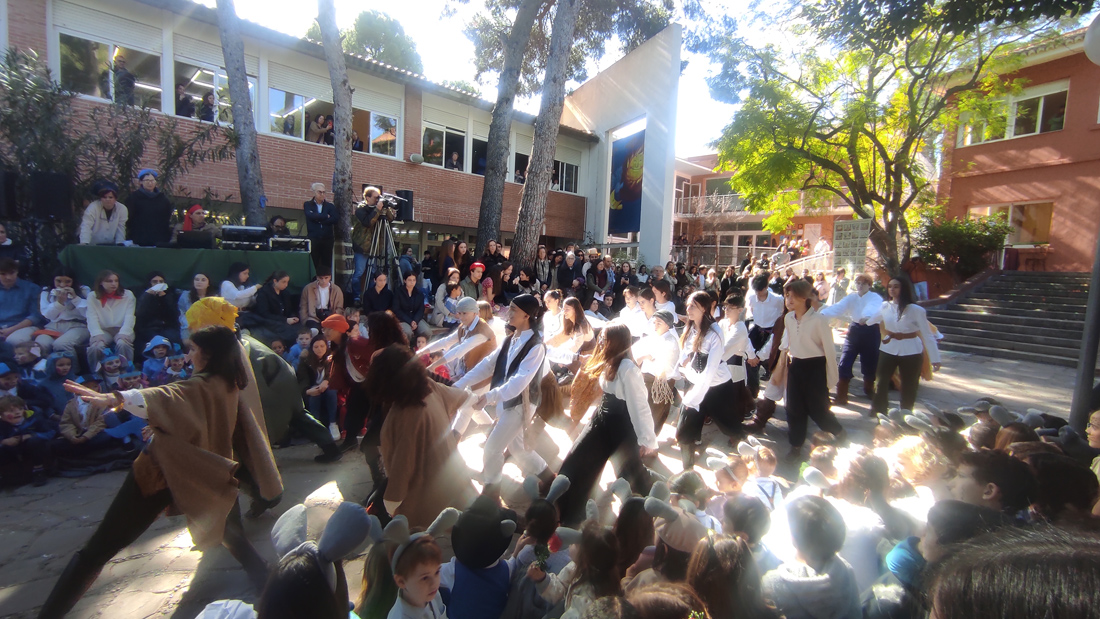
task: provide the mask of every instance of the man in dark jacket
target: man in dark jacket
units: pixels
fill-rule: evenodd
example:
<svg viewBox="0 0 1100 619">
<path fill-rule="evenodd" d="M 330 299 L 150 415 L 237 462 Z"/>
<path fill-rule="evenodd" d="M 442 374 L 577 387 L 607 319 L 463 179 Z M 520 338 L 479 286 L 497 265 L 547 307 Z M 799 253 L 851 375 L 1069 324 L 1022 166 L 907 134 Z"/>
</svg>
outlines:
<svg viewBox="0 0 1100 619">
<path fill-rule="evenodd" d="M 324 264 L 331 269 L 334 238 L 334 228 L 338 218 L 335 205 L 325 199 L 325 186 L 321 183 L 314 183 L 311 187 L 314 193 L 314 198 L 303 203 L 303 208 L 307 221 L 307 235 L 311 242 L 311 257 L 317 270 Z"/>
<path fill-rule="evenodd" d="M 127 202 L 129 218 L 127 222 L 128 237 L 135 245 L 150 247 L 168 244 L 171 238 L 171 216 L 174 209 L 170 200 L 157 186 L 158 173 L 151 169 L 143 169 L 138 174 L 139 188 L 129 196 Z"/>
</svg>

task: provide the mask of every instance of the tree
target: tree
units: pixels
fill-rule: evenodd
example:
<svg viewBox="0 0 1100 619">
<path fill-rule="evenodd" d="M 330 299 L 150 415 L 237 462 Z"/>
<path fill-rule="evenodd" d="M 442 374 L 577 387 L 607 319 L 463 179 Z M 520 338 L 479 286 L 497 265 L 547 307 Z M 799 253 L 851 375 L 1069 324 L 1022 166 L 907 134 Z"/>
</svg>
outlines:
<svg viewBox="0 0 1100 619">
<path fill-rule="evenodd" d="M 956 286 L 989 266 L 991 254 L 1004 247 L 1006 238 L 1014 229 L 1007 221 L 1004 214 L 958 219 L 946 219 L 942 217 L 942 209 L 936 209 L 922 214 L 921 221 L 915 235 L 915 243 L 918 253 L 928 266 L 944 268 L 951 274 Z"/>
<path fill-rule="evenodd" d="M 236 159 L 241 200 L 247 226 L 266 226 L 264 207 L 265 201 L 261 167 L 258 150 L 257 137 L 249 91 L 240 25 L 233 0 L 217 0 L 218 25 L 228 81 L 233 121 L 233 133 L 236 149 Z"/>
<path fill-rule="evenodd" d="M 828 47 L 822 31 L 789 27 L 788 33 L 797 40 L 789 53 L 772 46 L 754 47 L 735 36 L 727 19 L 721 33 L 706 46 L 723 68 L 710 84 L 716 98 L 736 102 L 745 89 L 749 93 L 742 106 L 717 142 L 720 168 L 735 172 L 730 182 L 752 212 L 766 212 L 765 227 L 778 233 L 787 230 L 797 210 L 839 204 L 849 206 L 858 218 L 872 220 L 871 241 L 884 268 L 893 273 L 910 255 L 910 234 L 907 210 L 916 205 L 929 205 L 934 199 L 931 164 L 927 153 L 945 128 L 958 121 L 957 109 L 949 107 L 958 99 L 974 102 L 982 86 L 993 84 L 1004 69 L 996 62 L 1010 46 L 1030 37 L 1035 31 L 1008 26 L 985 25 L 972 35 L 953 35 L 929 23 L 916 27 L 909 37 L 866 40 L 826 56 L 816 51 Z M 811 21 L 816 15 L 803 13 Z"/>
<path fill-rule="evenodd" d="M 405 31 L 401 23 L 385 13 L 374 10 L 360 12 L 352 27 L 340 33 L 343 50 L 349 53 L 360 55 L 415 73 L 423 73 L 423 62 L 417 51 L 415 42 Z M 305 38 L 316 41 L 323 41 L 322 30 L 316 23 L 310 26 L 306 33 Z"/>
<path fill-rule="evenodd" d="M 320 29 L 333 92 L 334 114 L 334 155 L 335 163 L 332 186 L 335 205 L 341 215 L 339 226 L 342 252 L 336 264 L 344 263 L 341 272 L 341 284 L 347 284 L 343 280 L 353 272 L 351 240 L 352 219 L 357 202 L 354 195 L 352 176 L 352 94 L 339 32 L 336 24 L 334 0 L 320 0 L 317 23 Z"/>
</svg>

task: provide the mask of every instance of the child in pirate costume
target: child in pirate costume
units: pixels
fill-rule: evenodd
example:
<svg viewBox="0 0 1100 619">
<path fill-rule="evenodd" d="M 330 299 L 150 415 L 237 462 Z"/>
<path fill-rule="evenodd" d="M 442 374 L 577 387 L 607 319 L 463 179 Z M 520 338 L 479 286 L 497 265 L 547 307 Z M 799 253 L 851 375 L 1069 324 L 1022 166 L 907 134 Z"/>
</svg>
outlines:
<svg viewBox="0 0 1100 619">
<path fill-rule="evenodd" d="M 540 305 L 533 295 L 519 295 L 512 300 L 508 310 L 508 324 L 514 331 L 504 338 L 500 348 L 485 358 L 454 384 L 458 388 L 473 387 L 490 378 L 490 389 L 473 403 L 475 410 L 491 407 L 495 413 L 496 421 L 484 445 L 484 465 L 482 475 L 486 495 L 499 497 L 505 450 L 509 451 L 525 472 L 537 474 L 542 484 L 548 487 L 554 476 L 541 456 L 527 446 L 523 432 L 531 420 L 538 402 L 539 379 L 543 373 L 546 348 L 538 332 Z"/>
<path fill-rule="evenodd" d="M 726 336 L 724 353 L 723 354 L 731 375 L 731 379 L 738 393 L 737 398 L 733 403 L 736 415 L 743 419 L 751 414 L 755 401 L 747 386 L 746 363 L 747 359 L 756 359 L 756 353 L 750 343 L 747 327 L 742 319 L 744 307 L 744 298 L 738 293 L 728 295 L 724 300 L 723 317 L 718 323 Z"/>
<path fill-rule="evenodd" d="M 457 302 L 455 314 L 459 322 L 458 328 L 443 338 L 438 339 L 417 351 L 417 356 L 446 350 L 442 357 L 428 366 L 429 372 L 442 365 L 446 365 L 453 380 L 459 379 L 496 349 L 496 337 L 489 325 L 480 319 L 476 300 L 468 297 L 464 297 Z M 474 385 L 476 389 L 482 385 Z"/>
</svg>

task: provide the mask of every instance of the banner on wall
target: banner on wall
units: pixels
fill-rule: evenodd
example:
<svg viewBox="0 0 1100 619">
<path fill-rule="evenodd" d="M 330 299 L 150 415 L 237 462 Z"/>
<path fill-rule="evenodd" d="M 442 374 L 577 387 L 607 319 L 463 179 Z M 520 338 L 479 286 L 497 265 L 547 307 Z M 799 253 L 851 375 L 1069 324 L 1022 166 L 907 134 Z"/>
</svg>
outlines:
<svg viewBox="0 0 1100 619">
<path fill-rule="evenodd" d="M 645 130 L 616 140 L 612 143 L 610 204 L 608 226 L 608 234 L 640 232 Z"/>
</svg>

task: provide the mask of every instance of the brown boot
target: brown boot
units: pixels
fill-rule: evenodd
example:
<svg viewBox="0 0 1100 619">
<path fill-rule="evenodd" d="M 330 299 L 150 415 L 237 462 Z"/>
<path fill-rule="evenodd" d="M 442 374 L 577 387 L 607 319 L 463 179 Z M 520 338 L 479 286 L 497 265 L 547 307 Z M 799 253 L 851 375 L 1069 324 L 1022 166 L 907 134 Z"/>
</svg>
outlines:
<svg viewBox="0 0 1100 619">
<path fill-rule="evenodd" d="M 869 399 L 873 400 L 875 392 L 875 380 L 864 377 L 863 384 L 863 389 L 865 396 Z"/>
<path fill-rule="evenodd" d="M 756 412 L 751 423 L 745 427 L 746 432 L 753 434 L 760 434 L 764 433 L 767 424 L 771 417 L 775 414 L 776 408 L 776 403 L 766 398 L 761 398 L 757 401 Z"/>
<path fill-rule="evenodd" d="M 838 380 L 836 391 L 836 395 L 833 400 L 834 405 L 848 405 L 848 395 L 850 379 L 844 379 L 842 378 Z"/>
</svg>

